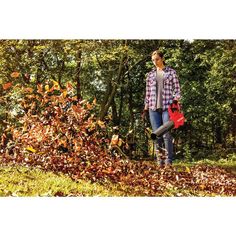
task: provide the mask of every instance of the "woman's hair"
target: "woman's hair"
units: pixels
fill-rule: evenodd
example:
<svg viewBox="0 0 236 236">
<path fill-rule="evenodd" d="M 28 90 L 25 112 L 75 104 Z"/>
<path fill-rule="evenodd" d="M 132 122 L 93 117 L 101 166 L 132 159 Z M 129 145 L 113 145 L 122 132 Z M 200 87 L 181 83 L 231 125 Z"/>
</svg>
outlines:
<svg viewBox="0 0 236 236">
<path fill-rule="evenodd" d="M 164 54 L 164 53 L 159 50 L 156 50 L 152 52 L 151 56 L 155 55 L 159 55 L 163 60 Z"/>
<path fill-rule="evenodd" d="M 151 56 L 155 55 L 159 55 L 163 60 L 163 64 L 165 65 L 166 64 L 164 60 L 164 53 L 163 52 L 159 50 L 156 50 L 152 52 L 151 55 Z"/>
</svg>

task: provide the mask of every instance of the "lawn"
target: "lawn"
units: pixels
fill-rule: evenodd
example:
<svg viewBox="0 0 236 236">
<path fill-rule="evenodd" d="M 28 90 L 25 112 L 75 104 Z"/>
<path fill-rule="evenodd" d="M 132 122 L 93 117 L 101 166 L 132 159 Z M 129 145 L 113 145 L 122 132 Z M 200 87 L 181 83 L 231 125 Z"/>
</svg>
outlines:
<svg viewBox="0 0 236 236">
<path fill-rule="evenodd" d="M 132 191 L 132 186 L 125 186 L 118 183 L 113 183 L 109 182 L 103 183 L 93 183 L 89 180 L 73 180 L 68 176 L 64 174 L 47 171 L 34 167 L 27 167 L 19 165 L 2 165 L 0 168 L 0 196 L 42 196 L 46 197 L 53 196 L 69 196 L 73 197 L 92 196 L 138 196 L 140 195 Z M 174 164 L 175 171 L 182 170 L 183 168 L 190 169 L 199 164 L 209 166 L 209 167 L 216 166 L 234 175 L 236 174 L 236 161 L 220 161 L 216 162 L 208 160 L 198 162 L 190 163 L 178 162 Z M 205 191 L 204 187 L 201 189 L 194 190 L 190 188 L 181 189 L 171 184 L 165 188 L 165 193 L 157 196 L 219 196 L 218 194 Z M 225 196 L 223 192 L 220 196 Z"/>
<path fill-rule="evenodd" d="M 42 196 L 46 197 L 55 196 L 114 196 L 121 196 L 125 193 L 117 190 L 116 190 L 114 186 L 110 185 L 109 188 L 98 184 L 89 182 L 84 180 L 74 181 L 69 177 L 65 175 L 61 174 L 57 174 L 50 172 L 46 172 L 37 168 L 30 167 L 16 166 L 0 166 L 0 196 Z"/>
</svg>

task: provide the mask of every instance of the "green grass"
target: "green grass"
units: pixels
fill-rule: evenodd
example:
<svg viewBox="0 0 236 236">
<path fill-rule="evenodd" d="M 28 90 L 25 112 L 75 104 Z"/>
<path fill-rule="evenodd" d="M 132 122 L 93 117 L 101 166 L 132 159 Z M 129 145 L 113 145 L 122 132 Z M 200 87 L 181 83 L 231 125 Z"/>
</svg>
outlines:
<svg viewBox="0 0 236 236">
<path fill-rule="evenodd" d="M 12 166 L 0 166 L 0 196 L 61 196 L 125 196 L 124 191 L 118 190 L 116 186 L 111 185 L 105 187 L 96 183 L 91 183 L 87 181 L 81 180 L 77 182 L 73 181 L 67 176 L 60 174 L 55 174 L 51 172 L 46 172 L 39 169 L 30 167 Z"/>
<path fill-rule="evenodd" d="M 234 158 L 228 159 L 223 159 L 223 158 L 216 161 L 215 160 L 205 159 L 193 162 L 190 162 L 178 161 L 174 163 L 174 166 L 179 167 L 177 166 L 183 167 L 181 166 L 186 166 L 191 167 L 198 164 L 204 164 L 212 166 L 216 166 L 221 167 L 235 174 L 236 174 L 236 161 L 235 156 Z"/>
</svg>

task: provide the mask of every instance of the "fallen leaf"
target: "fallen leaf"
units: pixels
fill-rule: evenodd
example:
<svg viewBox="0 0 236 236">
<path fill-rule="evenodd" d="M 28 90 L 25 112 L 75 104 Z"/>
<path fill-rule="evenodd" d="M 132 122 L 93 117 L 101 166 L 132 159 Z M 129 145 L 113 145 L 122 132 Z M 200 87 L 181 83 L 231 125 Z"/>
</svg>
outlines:
<svg viewBox="0 0 236 236">
<path fill-rule="evenodd" d="M 99 120 L 97 121 L 98 125 L 102 128 L 105 128 L 106 127 L 103 121 Z"/>
<path fill-rule="evenodd" d="M 9 82 L 3 85 L 3 89 L 5 90 L 11 87 L 12 86 L 12 82 Z"/>
<path fill-rule="evenodd" d="M 30 146 L 29 146 L 25 149 L 28 151 L 35 153 L 37 152 L 35 149 Z"/>
<path fill-rule="evenodd" d="M 18 78 L 20 74 L 19 72 L 13 72 L 13 74 L 12 72 L 10 76 L 13 78 Z"/>
<path fill-rule="evenodd" d="M 187 173 L 191 173 L 191 172 L 190 168 L 186 166 L 186 171 Z"/>
<path fill-rule="evenodd" d="M 199 186 L 201 190 L 204 190 L 206 186 L 203 184 L 202 184 Z"/>
<path fill-rule="evenodd" d="M 45 89 L 48 93 L 49 91 L 49 85 L 45 85 Z"/>
</svg>

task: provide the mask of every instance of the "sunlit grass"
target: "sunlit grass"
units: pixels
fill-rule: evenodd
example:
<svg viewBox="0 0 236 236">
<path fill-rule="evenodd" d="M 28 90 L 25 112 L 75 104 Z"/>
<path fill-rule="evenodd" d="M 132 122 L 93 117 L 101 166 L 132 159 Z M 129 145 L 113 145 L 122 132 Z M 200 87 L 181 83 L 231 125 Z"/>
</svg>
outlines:
<svg viewBox="0 0 236 236">
<path fill-rule="evenodd" d="M 174 164 L 175 167 L 184 166 L 192 167 L 192 166 L 200 164 L 203 164 L 211 166 L 216 166 L 221 167 L 231 172 L 236 174 L 236 160 L 234 158 L 228 159 L 222 159 L 215 161 L 216 160 L 211 160 L 206 158 L 206 159 L 201 160 L 193 162 L 177 161 Z"/>
<path fill-rule="evenodd" d="M 109 188 L 96 183 L 91 183 L 88 181 L 80 180 L 76 182 L 69 177 L 65 175 L 59 174 L 58 175 L 51 172 L 46 172 L 36 168 L 23 167 L 19 166 L 15 167 L 11 166 L 0 166 L 0 196 L 124 196 L 125 192 L 118 190 L 116 186 L 110 185 Z"/>
</svg>

